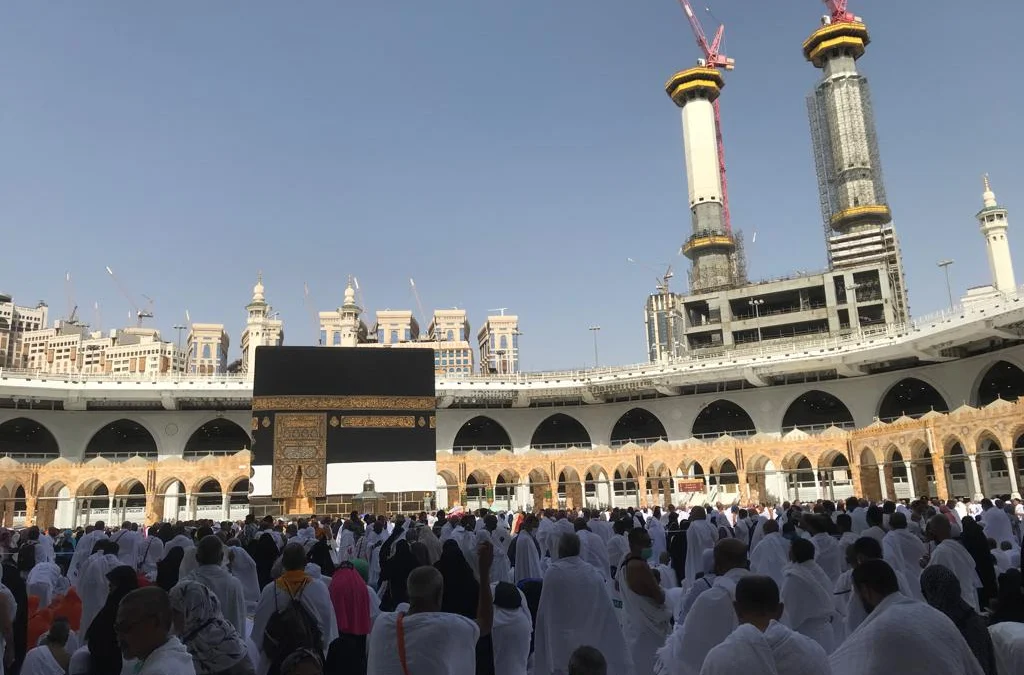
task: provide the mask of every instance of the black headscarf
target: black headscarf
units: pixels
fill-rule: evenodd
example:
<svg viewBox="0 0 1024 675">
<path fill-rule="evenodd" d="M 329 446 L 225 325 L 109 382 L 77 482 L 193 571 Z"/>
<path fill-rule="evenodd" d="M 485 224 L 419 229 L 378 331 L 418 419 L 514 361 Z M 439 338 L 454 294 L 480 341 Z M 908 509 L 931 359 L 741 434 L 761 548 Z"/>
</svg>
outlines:
<svg viewBox="0 0 1024 675">
<path fill-rule="evenodd" d="M 10 591 L 14 598 L 17 608 L 12 629 L 15 654 L 15 661 L 11 672 L 18 672 L 27 650 L 28 614 L 28 599 L 26 585 L 13 561 L 8 557 L 0 566 L 2 574 L 0 580 Z"/>
<path fill-rule="evenodd" d="M 981 526 L 971 516 L 965 516 L 962 520 L 962 533 L 959 539 L 975 562 L 976 571 L 983 586 L 979 591 L 980 606 L 984 608 L 988 606 L 989 600 L 997 596 L 998 590 L 994 561 L 987 539 Z"/>
<path fill-rule="evenodd" d="M 406 540 L 399 540 L 394 545 L 392 554 L 381 566 L 381 580 L 388 582 L 387 592 L 380 608 L 385 611 L 393 611 L 398 604 L 408 601 L 407 579 L 410 573 L 419 565 Z"/>
<path fill-rule="evenodd" d="M 922 593 L 928 604 L 940 611 L 952 620 L 961 633 L 980 664 L 985 675 L 996 675 L 994 647 L 986 623 L 976 611 L 962 599 L 960 581 L 950 569 L 941 565 L 930 565 L 922 572 L 920 580 Z"/>
<path fill-rule="evenodd" d="M 1022 576 L 1019 570 L 1012 568 L 999 576 L 999 589 L 996 608 L 989 620 L 989 624 L 993 625 L 1003 622 L 1015 622 L 1024 623 L 1024 590 L 1021 585 Z"/>
<path fill-rule="evenodd" d="M 324 538 L 319 538 L 311 548 L 308 557 L 309 561 L 319 566 L 321 573 L 324 577 L 331 577 L 336 569 L 331 554 L 331 549 Z"/>
<path fill-rule="evenodd" d="M 259 585 L 262 589 L 273 580 L 272 568 L 280 553 L 275 540 L 270 530 L 263 530 L 250 544 L 249 552 L 255 563 Z"/>
<path fill-rule="evenodd" d="M 175 546 L 168 552 L 162 560 L 157 563 L 157 575 L 156 584 L 168 592 L 178 583 L 181 565 L 184 554 L 184 549 L 180 546 Z"/>
<path fill-rule="evenodd" d="M 115 627 L 118 606 L 123 598 L 138 587 L 138 578 L 136 570 L 129 566 L 123 565 L 114 568 L 105 575 L 111 586 L 105 603 L 90 624 L 85 635 L 85 639 L 90 655 L 89 675 L 107 675 L 120 672 L 123 664 Z"/>
<path fill-rule="evenodd" d="M 450 538 L 443 544 L 441 558 L 433 565 L 443 576 L 443 586 L 442 611 L 463 615 L 471 619 L 476 619 L 479 585 L 472 570 L 455 540 Z"/>
</svg>

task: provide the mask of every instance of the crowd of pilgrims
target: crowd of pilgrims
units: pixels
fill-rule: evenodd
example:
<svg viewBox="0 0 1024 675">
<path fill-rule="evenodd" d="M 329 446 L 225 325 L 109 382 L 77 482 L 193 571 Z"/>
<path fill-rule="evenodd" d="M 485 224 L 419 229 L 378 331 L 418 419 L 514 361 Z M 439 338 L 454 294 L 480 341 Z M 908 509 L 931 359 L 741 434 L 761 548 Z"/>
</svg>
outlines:
<svg viewBox="0 0 1024 675">
<path fill-rule="evenodd" d="M 730 675 L 881 675 L 885 674 L 980 675 L 1024 674 L 1024 584 L 1021 572 L 1021 531 L 1024 506 L 1018 501 L 870 503 L 853 498 L 837 504 L 827 501 L 745 509 L 734 506 L 492 513 L 488 511 L 386 516 L 352 514 L 348 519 L 314 518 L 291 521 L 200 522 L 109 528 L 103 522 L 75 531 L 33 527 L 0 531 L 3 579 L 0 585 L 0 675 Z"/>
</svg>

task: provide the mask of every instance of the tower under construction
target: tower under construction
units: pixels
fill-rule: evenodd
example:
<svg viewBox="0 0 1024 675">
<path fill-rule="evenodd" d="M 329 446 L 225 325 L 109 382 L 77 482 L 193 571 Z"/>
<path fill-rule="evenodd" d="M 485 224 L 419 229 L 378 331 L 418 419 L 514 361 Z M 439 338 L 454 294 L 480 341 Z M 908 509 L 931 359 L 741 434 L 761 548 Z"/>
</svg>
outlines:
<svg viewBox="0 0 1024 675">
<path fill-rule="evenodd" d="M 861 19 L 846 12 L 843 3 L 828 3 L 834 12 L 822 18 L 822 25 L 803 44 L 804 57 L 822 71 L 822 78 L 807 99 L 829 266 L 835 270 L 876 265 L 884 267 L 879 282 L 887 284 L 896 321 L 905 321 L 909 314 L 900 250 L 884 188 L 875 123 L 867 79 L 857 72 L 856 62 L 865 52 L 870 40 L 867 28 Z"/>
<path fill-rule="evenodd" d="M 681 110 L 692 232 L 680 251 L 691 261 L 690 291 L 698 293 L 734 287 L 746 282 L 741 246 L 727 224 L 723 193 L 721 162 L 716 142 L 717 132 L 714 105 L 725 82 L 716 68 L 703 65 L 675 73 L 666 84 L 666 92 Z"/>
</svg>

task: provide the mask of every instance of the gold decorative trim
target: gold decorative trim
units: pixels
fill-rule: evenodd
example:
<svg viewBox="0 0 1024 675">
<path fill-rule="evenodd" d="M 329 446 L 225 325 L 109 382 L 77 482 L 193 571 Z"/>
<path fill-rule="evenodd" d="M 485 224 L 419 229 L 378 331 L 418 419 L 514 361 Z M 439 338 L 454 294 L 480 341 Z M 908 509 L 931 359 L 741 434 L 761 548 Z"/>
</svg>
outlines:
<svg viewBox="0 0 1024 675">
<path fill-rule="evenodd" d="M 431 429 L 435 429 L 436 427 L 436 417 L 432 415 L 429 418 L 429 428 Z"/>
<path fill-rule="evenodd" d="M 336 416 L 331 416 L 329 422 L 330 426 L 335 428 L 339 426 L 340 422 L 339 423 L 339 418 Z"/>
<path fill-rule="evenodd" d="M 254 416 L 251 421 L 251 430 L 256 432 L 259 428 L 260 424 L 259 418 Z"/>
<path fill-rule="evenodd" d="M 341 419 L 341 428 L 416 428 L 416 416 L 343 416 Z"/>
<path fill-rule="evenodd" d="M 274 435 L 274 445 L 272 483 L 272 497 L 290 499 L 298 497 L 320 497 L 326 495 L 327 416 L 323 414 L 307 413 L 285 413 L 276 416 L 276 427 Z"/>
<path fill-rule="evenodd" d="M 271 425 L 271 421 L 269 417 L 263 417 L 262 422 L 263 429 L 264 428 L 269 428 Z"/>
<path fill-rule="evenodd" d="M 414 410 L 431 411 L 436 409 L 436 397 L 432 396 L 318 396 L 302 395 L 300 396 L 268 396 L 254 397 L 252 403 L 252 411 L 334 411 L 357 410 Z"/>
</svg>

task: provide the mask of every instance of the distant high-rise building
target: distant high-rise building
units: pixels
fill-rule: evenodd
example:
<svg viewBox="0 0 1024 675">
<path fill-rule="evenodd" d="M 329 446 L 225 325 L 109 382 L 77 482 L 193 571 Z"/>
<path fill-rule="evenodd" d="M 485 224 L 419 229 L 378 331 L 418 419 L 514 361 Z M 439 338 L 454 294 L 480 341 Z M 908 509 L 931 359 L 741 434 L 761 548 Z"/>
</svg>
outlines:
<svg viewBox="0 0 1024 675">
<path fill-rule="evenodd" d="M 162 341 L 158 330 L 140 327 L 130 327 L 116 333 L 116 343 L 105 350 L 104 372 L 117 374 L 140 373 L 159 373 L 182 372 L 186 369 L 184 355 L 173 343 Z"/>
<path fill-rule="evenodd" d="M 230 341 L 223 324 L 203 323 L 193 323 L 190 327 L 187 342 L 188 357 L 187 362 L 187 372 L 203 375 L 218 374 L 226 372 L 228 361 L 228 350 Z"/>
<path fill-rule="evenodd" d="M 251 378 L 254 370 L 256 348 L 260 346 L 279 346 L 283 344 L 284 335 L 283 330 L 283 323 L 271 309 L 265 298 L 265 290 L 262 280 L 262 274 L 259 273 L 257 282 L 253 289 L 253 296 L 246 308 L 247 312 L 247 323 L 240 340 L 242 355 L 241 370 Z"/>
<path fill-rule="evenodd" d="M 428 328 L 429 344 L 435 351 L 435 371 L 439 376 L 472 375 L 474 362 L 472 345 L 469 341 L 470 329 L 465 310 L 457 309 L 435 310 L 431 324 Z"/>
<path fill-rule="evenodd" d="M 519 330 L 518 317 L 513 315 L 489 316 L 477 336 L 480 355 L 480 371 L 485 374 L 504 374 L 515 373 L 519 371 L 519 338 L 521 334 Z"/>
<path fill-rule="evenodd" d="M 16 305 L 10 295 L 0 293 L 0 367 L 17 368 L 28 368 L 21 356 L 22 349 L 20 342 L 22 336 L 26 333 L 47 328 L 48 307 L 45 303 L 41 302 L 34 307 Z"/>
</svg>

